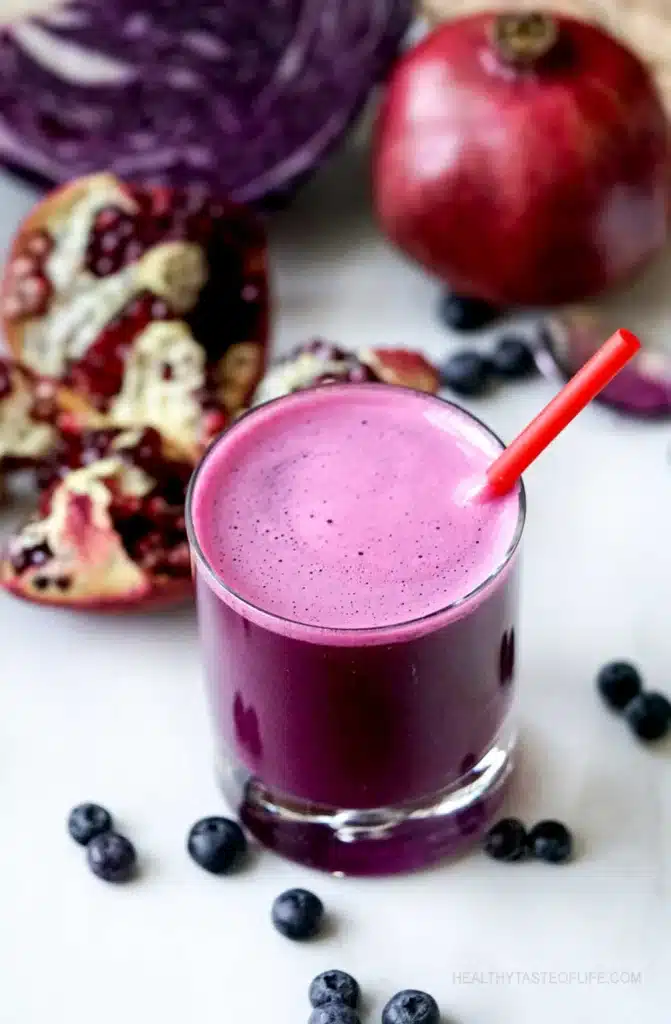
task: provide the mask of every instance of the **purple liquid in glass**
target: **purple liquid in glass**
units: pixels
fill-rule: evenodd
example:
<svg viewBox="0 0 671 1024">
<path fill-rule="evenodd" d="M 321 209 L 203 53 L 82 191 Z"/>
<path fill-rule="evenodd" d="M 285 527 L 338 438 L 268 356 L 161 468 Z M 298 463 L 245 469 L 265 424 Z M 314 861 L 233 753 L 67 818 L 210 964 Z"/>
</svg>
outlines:
<svg viewBox="0 0 671 1024">
<path fill-rule="evenodd" d="M 499 441 L 469 414 L 435 398 L 383 385 L 330 385 L 269 403 L 240 420 L 210 449 L 191 488 L 190 513 L 200 628 L 222 774 L 248 825 L 262 841 L 299 860 L 334 872 L 381 873 L 415 867 L 456 851 L 481 834 L 499 804 L 510 765 L 511 740 L 506 731 L 514 668 L 517 563 L 516 552 L 524 515 L 521 491 L 485 504 L 464 499 L 469 482 L 479 477 L 501 449 Z"/>
</svg>

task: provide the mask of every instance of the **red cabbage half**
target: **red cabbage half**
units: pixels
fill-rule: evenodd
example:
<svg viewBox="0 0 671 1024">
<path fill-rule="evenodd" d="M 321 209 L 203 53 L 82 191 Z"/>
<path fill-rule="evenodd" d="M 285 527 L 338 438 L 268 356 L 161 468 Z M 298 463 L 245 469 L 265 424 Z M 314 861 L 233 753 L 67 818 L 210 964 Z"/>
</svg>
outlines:
<svg viewBox="0 0 671 1024">
<path fill-rule="evenodd" d="M 396 55 L 410 21 L 412 0 L 74 0 L 39 18 L 23 19 L 0 33 L 0 161 L 36 181 L 50 185 L 106 168 L 123 178 L 176 185 L 194 182 L 225 191 L 238 202 L 256 203 L 290 194 L 339 141 Z"/>
</svg>

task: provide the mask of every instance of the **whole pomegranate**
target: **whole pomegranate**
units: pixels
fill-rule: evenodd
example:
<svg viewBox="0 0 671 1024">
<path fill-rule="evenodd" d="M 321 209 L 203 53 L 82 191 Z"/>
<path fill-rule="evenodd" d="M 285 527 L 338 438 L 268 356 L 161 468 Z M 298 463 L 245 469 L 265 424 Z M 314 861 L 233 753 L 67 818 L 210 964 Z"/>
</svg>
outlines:
<svg viewBox="0 0 671 1024">
<path fill-rule="evenodd" d="M 377 122 L 373 161 L 374 204 L 382 228 L 400 249 L 447 282 L 456 292 L 481 298 L 498 305 L 552 305 L 582 300 L 624 280 L 663 246 L 668 234 L 670 138 L 666 116 L 645 67 L 632 53 L 598 27 L 562 15 L 489 12 L 444 23 L 401 59 L 392 74 Z"/>
</svg>

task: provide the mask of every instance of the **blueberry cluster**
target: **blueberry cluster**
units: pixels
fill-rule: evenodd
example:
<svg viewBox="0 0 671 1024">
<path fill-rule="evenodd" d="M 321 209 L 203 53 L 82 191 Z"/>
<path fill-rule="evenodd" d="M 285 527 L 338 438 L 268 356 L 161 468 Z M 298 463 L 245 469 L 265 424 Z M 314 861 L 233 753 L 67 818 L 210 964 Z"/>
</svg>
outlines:
<svg viewBox="0 0 671 1024">
<path fill-rule="evenodd" d="M 92 872 L 102 880 L 117 883 L 129 881 L 135 875 L 137 864 L 137 858 L 134 846 L 126 837 L 114 831 L 112 817 L 105 808 L 93 803 L 84 803 L 75 807 L 71 812 L 68 819 L 68 831 L 72 838 L 79 844 L 86 847 L 87 862 Z"/>
<path fill-rule="evenodd" d="M 665 695 L 659 693 L 645 691 L 640 673 L 634 665 L 623 661 L 617 661 L 605 665 L 599 672 L 597 678 L 597 688 L 604 702 L 613 710 L 622 714 L 633 733 L 640 739 L 646 742 L 659 740 L 668 735 L 671 729 L 671 703 Z"/>
<path fill-rule="evenodd" d="M 309 1024 L 360 1024 L 360 1018 L 357 1011 L 359 1006 L 360 990 L 359 984 L 351 975 L 339 970 L 329 970 L 317 976 L 312 982 L 309 989 L 309 999 L 313 1009 L 309 1019 Z M 404 990 L 393 996 L 386 1005 L 382 1014 L 382 1024 L 439 1024 L 440 1012 L 435 999 L 427 993 L 417 990 Z"/>
<path fill-rule="evenodd" d="M 505 862 L 515 862 L 531 858 L 554 864 L 564 863 L 571 859 L 573 852 L 573 840 L 570 832 L 563 823 L 550 819 L 541 821 L 528 831 L 525 826 L 519 819 L 510 817 L 501 820 L 490 829 L 484 838 L 484 850 L 493 859 Z"/>
<path fill-rule="evenodd" d="M 441 374 L 442 384 L 457 394 L 465 396 L 476 397 L 486 392 L 494 381 L 522 379 L 532 374 L 536 368 L 533 350 L 525 339 L 512 334 L 507 334 L 500 338 L 492 351 L 486 354 L 471 350 L 460 351 L 449 358 L 442 368 Z"/>
</svg>

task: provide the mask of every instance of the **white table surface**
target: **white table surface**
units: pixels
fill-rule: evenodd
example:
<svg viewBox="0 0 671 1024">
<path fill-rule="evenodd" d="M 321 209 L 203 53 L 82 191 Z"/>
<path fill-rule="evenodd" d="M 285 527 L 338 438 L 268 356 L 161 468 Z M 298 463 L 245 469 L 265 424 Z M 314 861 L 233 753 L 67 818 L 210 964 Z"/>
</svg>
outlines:
<svg viewBox="0 0 671 1024">
<path fill-rule="evenodd" d="M 184 855 L 185 832 L 195 819 L 224 809 L 213 779 L 193 608 L 146 617 L 90 617 L 45 610 L 0 595 L 0 1024 L 87 1024 L 217 1022 L 299 1024 L 309 1016 L 305 990 L 314 973 L 337 965 L 360 978 L 372 1022 L 391 993 L 413 985 L 435 993 L 450 1024 L 668 1023 L 671 845 L 671 748 L 643 749 L 596 701 L 592 679 L 600 663 L 620 655 L 639 661 L 651 686 L 671 691 L 671 473 L 668 424 L 640 424 L 596 407 L 584 413 L 528 474 L 529 514 L 526 538 L 519 685 L 524 755 L 509 808 L 530 822 L 549 815 L 565 819 L 579 839 L 579 856 L 571 866 L 497 865 L 477 854 L 431 872 L 390 880 L 340 880 L 318 875 L 261 852 L 248 872 L 233 879 L 214 879 L 195 868 Z M 345 344 L 416 345 L 439 358 L 454 345 L 433 316 L 438 287 L 392 253 L 375 232 L 368 213 L 364 156 L 355 151 L 336 161 L 272 227 L 277 299 L 276 348 L 280 351 L 316 332 Z M 88 798 L 109 806 L 143 858 L 143 878 L 128 887 L 107 887 L 88 873 L 82 853 L 64 833 L 69 807 Z M 292 945 L 269 926 L 269 907 L 277 892 L 294 885 L 310 886 L 323 898 L 337 924 L 331 937 L 307 946 Z M 553 395 L 552 385 L 536 379 L 470 405 L 508 440 Z M 669 273 L 666 260 L 621 303 L 625 325 L 660 336 L 671 319 L 671 298 L 662 299 Z M 3 249 L 34 195 L 11 179 L 0 177 L 0 244 Z"/>
</svg>

